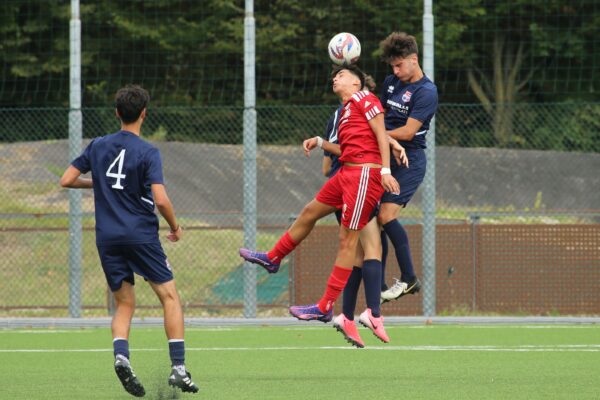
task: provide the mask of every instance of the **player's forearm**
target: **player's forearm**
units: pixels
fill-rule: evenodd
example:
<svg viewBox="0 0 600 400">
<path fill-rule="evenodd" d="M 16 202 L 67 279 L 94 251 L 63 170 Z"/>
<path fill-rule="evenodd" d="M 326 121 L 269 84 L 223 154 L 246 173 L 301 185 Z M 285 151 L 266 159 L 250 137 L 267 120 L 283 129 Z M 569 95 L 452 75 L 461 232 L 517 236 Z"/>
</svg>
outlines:
<svg viewBox="0 0 600 400">
<path fill-rule="evenodd" d="M 80 178 L 82 177 L 78 178 L 76 182 L 77 186 L 77 188 L 88 189 L 94 188 L 93 187 L 93 180 L 90 178 Z"/>
<path fill-rule="evenodd" d="M 79 189 L 89 189 L 93 188 L 93 182 L 91 178 L 83 178 L 79 177 L 72 181 L 66 182 L 65 182 L 61 180 L 61 186 L 66 187 L 64 188 Z"/>
<path fill-rule="evenodd" d="M 417 131 L 406 126 L 404 126 L 393 130 L 387 131 L 387 134 L 391 137 L 397 140 L 402 141 L 408 141 L 412 140 L 417 132 Z"/>
<path fill-rule="evenodd" d="M 336 144 L 323 140 L 322 147 L 322 149 L 336 156 L 341 156 L 341 148 L 339 144 Z"/>
<path fill-rule="evenodd" d="M 163 203 L 157 203 L 156 205 L 159 212 L 169 225 L 171 231 L 177 231 L 178 225 L 175 214 L 174 209 L 171 202 L 168 200 Z"/>
<path fill-rule="evenodd" d="M 381 155 L 382 163 L 382 168 L 390 168 L 390 145 L 385 134 L 385 132 L 380 133 L 382 134 L 377 135 L 378 144 Z"/>
</svg>

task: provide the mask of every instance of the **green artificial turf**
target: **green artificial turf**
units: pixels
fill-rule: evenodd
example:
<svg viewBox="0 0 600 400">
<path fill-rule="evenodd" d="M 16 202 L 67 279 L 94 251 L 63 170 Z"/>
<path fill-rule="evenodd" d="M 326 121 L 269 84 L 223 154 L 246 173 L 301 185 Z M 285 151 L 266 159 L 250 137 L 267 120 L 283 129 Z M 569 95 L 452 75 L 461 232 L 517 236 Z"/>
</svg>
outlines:
<svg viewBox="0 0 600 400">
<path fill-rule="evenodd" d="M 366 343 L 366 349 L 352 349 L 329 324 L 308 323 L 285 327 L 237 327 L 188 329 L 186 333 L 186 363 L 201 391 L 197 395 L 173 393 L 166 385 L 170 365 L 164 332 L 159 328 L 133 328 L 130 340 L 132 364 L 146 389 L 148 399 L 188 398 L 209 399 L 529 399 L 596 399 L 600 394 L 598 375 L 600 368 L 600 325 L 498 326 L 387 326 L 392 343 L 382 344 L 363 327 L 359 330 Z M 113 356 L 109 329 L 47 330 L 0 330 L 0 375 L 2 382 L 1 399 L 122 399 L 133 398 L 124 392 L 112 369 Z"/>
</svg>

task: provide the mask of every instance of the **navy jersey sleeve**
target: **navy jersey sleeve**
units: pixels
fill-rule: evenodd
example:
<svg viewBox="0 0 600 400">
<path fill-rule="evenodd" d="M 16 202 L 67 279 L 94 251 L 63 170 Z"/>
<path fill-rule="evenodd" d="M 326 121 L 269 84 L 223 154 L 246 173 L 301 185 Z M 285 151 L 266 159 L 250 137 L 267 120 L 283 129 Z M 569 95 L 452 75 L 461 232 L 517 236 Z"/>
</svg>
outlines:
<svg viewBox="0 0 600 400">
<path fill-rule="evenodd" d="M 436 90 L 427 89 L 417 90 L 414 94 L 412 98 L 413 106 L 408 117 L 415 119 L 419 121 L 424 122 L 431 118 L 435 113 L 437 108 L 438 102 L 438 98 Z"/>
<path fill-rule="evenodd" d="M 162 184 L 164 183 L 162 167 L 162 163 L 159 150 L 157 148 L 153 148 L 146 153 L 146 167 L 145 182 L 147 185 L 156 184 Z"/>
<path fill-rule="evenodd" d="M 95 140 L 94 138 L 84 150 L 81 155 L 76 158 L 76 159 L 72 161 L 71 165 L 79 170 L 83 175 L 91 170 L 90 156 L 91 150 Z"/>
<path fill-rule="evenodd" d="M 384 79 L 384 81 L 382 85 L 381 94 L 379 98 L 381 103 L 384 108 L 384 109 L 388 107 L 386 106 L 389 93 L 388 91 L 388 87 L 391 80 L 391 76 L 389 76 Z"/>
<path fill-rule="evenodd" d="M 343 107 L 341 105 L 330 117 L 327 124 L 327 129 L 323 138 L 331 143 L 338 143 L 337 132 L 337 125 L 339 116 L 341 111 Z M 324 150 L 324 156 L 331 157 L 332 155 L 331 153 Z"/>
</svg>

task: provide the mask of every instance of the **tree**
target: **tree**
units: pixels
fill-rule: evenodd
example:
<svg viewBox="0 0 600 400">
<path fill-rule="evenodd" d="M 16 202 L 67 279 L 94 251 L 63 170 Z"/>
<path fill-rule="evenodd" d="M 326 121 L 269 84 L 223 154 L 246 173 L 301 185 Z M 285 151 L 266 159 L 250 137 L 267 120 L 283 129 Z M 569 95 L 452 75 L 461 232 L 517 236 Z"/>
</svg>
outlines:
<svg viewBox="0 0 600 400">
<path fill-rule="evenodd" d="M 568 98 L 570 88 L 578 84 L 564 79 L 561 65 L 567 62 L 571 66 L 585 62 L 585 58 L 589 56 L 584 50 L 586 31 L 589 27 L 589 19 L 594 18 L 593 7 L 593 0 L 574 2 L 568 5 L 563 1 L 520 0 L 508 2 L 488 2 L 484 4 L 485 15 L 475 21 L 474 31 L 480 33 L 481 41 L 475 43 L 472 64 L 468 67 L 467 74 L 469 86 L 486 111 L 491 116 L 495 141 L 500 145 L 504 146 L 522 141 L 515 126 L 514 115 L 518 102 L 525 100 L 544 100 L 550 92 L 555 100 L 556 89 L 546 92 L 548 86 L 559 82 L 563 88 L 559 94 Z"/>
</svg>

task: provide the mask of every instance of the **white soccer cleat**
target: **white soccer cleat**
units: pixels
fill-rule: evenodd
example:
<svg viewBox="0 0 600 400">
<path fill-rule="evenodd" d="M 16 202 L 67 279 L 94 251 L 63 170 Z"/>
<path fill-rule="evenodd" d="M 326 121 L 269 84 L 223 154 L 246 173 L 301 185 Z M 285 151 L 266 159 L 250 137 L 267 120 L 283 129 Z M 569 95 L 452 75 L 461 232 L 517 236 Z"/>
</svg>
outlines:
<svg viewBox="0 0 600 400">
<path fill-rule="evenodd" d="M 381 304 L 398 298 L 403 295 L 408 288 L 408 284 L 397 279 L 395 279 L 394 285 L 383 292 L 381 292 Z"/>
</svg>

